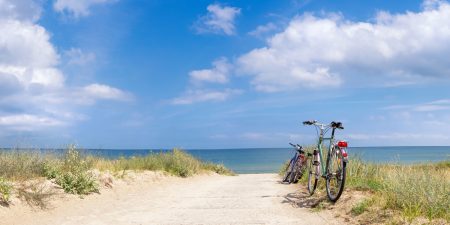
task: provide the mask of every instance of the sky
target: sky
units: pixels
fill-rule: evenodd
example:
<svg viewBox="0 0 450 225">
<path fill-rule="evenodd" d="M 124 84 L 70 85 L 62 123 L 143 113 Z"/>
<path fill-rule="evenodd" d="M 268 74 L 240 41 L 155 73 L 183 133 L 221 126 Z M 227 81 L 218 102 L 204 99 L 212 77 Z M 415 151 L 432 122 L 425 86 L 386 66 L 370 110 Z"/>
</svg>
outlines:
<svg viewBox="0 0 450 225">
<path fill-rule="evenodd" d="M 301 121 L 314 119 L 322 122 L 341 121 L 346 129 L 337 131 L 337 138 L 347 140 L 350 146 L 450 145 L 450 2 L 436 0 L 414 1 L 392 1 L 260 0 L 236 1 L 185 0 L 0 0 L 0 146 L 58 148 L 73 144 L 85 148 L 134 148 L 153 149 L 179 147 L 189 149 L 218 148 L 289 147 L 288 143 L 312 144 L 316 138 L 315 129 L 301 125 Z"/>
</svg>

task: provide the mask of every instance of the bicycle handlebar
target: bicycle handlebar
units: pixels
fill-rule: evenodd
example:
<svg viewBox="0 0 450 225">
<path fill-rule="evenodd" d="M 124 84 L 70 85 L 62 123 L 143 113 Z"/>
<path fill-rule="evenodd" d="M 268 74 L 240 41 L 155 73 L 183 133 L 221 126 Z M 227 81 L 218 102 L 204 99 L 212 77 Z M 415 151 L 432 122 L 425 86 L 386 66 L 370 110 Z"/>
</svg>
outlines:
<svg viewBox="0 0 450 225">
<path fill-rule="evenodd" d="M 303 147 L 301 145 L 297 144 L 295 145 L 291 143 L 288 143 L 295 148 L 296 148 L 296 150 L 303 152 L 302 149 Z"/>
<path fill-rule="evenodd" d="M 343 127 L 341 122 L 336 122 L 334 121 L 330 123 L 331 127 L 339 129 L 344 129 L 344 127 Z"/>
<path fill-rule="evenodd" d="M 309 120 L 311 121 L 304 121 L 303 124 L 306 125 L 312 125 L 318 122 L 314 120 Z"/>
<path fill-rule="evenodd" d="M 325 127 L 328 126 L 334 128 L 340 129 L 344 129 L 343 125 L 342 127 L 342 122 L 337 122 L 333 121 L 328 125 L 318 123 L 318 121 L 314 120 L 308 120 L 310 121 L 305 121 L 304 120 L 303 125 L 313 125 Z"/>
</svg>

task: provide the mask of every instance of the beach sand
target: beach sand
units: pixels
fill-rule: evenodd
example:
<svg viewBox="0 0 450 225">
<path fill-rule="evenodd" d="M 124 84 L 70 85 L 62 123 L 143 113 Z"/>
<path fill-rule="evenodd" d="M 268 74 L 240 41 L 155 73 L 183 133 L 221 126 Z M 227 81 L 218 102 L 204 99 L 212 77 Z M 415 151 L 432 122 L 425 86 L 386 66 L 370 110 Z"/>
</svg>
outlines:
<svg viewBox="0 0 450 225">
<path fill-rule="evenodd" d="M 188 178 L 181 178 L 163 175 L 163 173 L 145 172 L 128 174 L 126 179 L 115 179 L 112 188 L 101 188 L 101 194 L 92 194 L 81 199 L 75 195 L 61 194 L 56 195 L 49 203 L 49 208 L 44 210 L 32 207 L 19 202 L 9 207 L 0 207 L 0 224 L 17 225 L 39 224 L 78 225 L 84 224 L 89 225 L 156 224 L 302 224 L 345 224 L 342 220 L 333 216 L 327 211 L 314 212 L 308 207 L 308 203 L 296 197 L 303 187 L 296 185 L 287 185 L 279 182 L 280 178 L 275 174 L 249 174 L 234 176 L 224 176 L 212 174 L 195 176 Z"/>
</svg>

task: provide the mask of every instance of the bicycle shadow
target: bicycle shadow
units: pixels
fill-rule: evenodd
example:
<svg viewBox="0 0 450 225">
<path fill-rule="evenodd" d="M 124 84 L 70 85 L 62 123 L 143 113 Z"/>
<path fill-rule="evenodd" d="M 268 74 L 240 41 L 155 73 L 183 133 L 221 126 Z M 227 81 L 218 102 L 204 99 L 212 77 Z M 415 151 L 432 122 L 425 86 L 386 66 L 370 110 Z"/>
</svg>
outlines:
<svg viewBox="0 0 450 225">
<path fill-rule="evenodd" d="M 316 208 L 321 203 L 327 200 L 326 196 L 319 197 L 315 196 L 310 196 L 308 192 L 304 191 L 300 191 L 302 192 L 297 192 L 289 193 L 282 197 L 284 198 L 282 202 L 282 203 L 286 204 L 290 204 L 295 207 L 304 208 Z"/>
</svg>

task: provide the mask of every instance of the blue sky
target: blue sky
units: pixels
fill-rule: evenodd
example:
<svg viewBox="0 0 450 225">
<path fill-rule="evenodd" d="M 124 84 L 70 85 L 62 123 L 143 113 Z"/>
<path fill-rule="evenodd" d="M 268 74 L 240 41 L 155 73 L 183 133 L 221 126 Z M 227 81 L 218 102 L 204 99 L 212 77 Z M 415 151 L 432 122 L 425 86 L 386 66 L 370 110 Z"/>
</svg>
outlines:
<svg viewBox="0 0 450 225">
<path fill-rule="evenodd" d="M 302 120 L 314 119 L 325 122 L 343 121 L 345 128 L 338 136 L 349 141 L 351 146 L 410 145 L 450 145 L 450 3 L 446 1 L 308 1 L 295 0 L 285 1 L 251 1 L 97 0 L 0 0 L 0 146 L 61 147 L 73 143 L 86 148 L 225 148 L 248 147 L 284 147 L 289 142 L 308 144 L 315 140 L 315 130 L 301 125 Z"/>
</svg>

